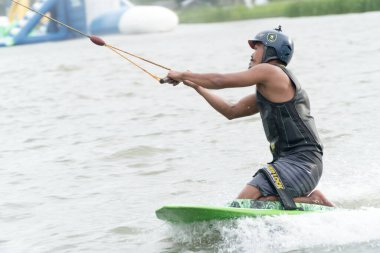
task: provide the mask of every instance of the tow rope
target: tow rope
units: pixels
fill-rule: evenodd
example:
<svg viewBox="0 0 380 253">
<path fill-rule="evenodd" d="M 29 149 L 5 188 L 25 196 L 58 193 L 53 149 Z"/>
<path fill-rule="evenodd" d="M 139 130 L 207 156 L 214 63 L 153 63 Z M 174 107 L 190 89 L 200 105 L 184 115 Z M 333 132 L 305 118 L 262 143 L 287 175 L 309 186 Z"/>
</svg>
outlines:
<svg viewBox="0 0 380 253">
<path fill-rule="evenodd" d="M 165 78 L 161 78 L 153 74 L 130 59 L 125 55 L 128 55 L 149 63 L 158 67 L 162 68 L 166 70 L 171 70 L 171 69 L 162 65 L 149 60 L 118 48 L 108 44 L 101 38 L 96 36 L 87 34 L 68 25 L 60 21 L 46 15 L 32 8 L 14 0 L 11 1 L 35 13 L 69 29 L 75 32 L 80 34 L 85 37 L 89 38 L 93 43 L 99 46 L 104 46 L 108 48 L 112 51 L 125 59 L 135 66 L 139 68 L 146 73 L 161 83 L 161 84 L 170 82 L 175 85 L 180 83 L 176 81 L 166 77 Z"/>
</svg>

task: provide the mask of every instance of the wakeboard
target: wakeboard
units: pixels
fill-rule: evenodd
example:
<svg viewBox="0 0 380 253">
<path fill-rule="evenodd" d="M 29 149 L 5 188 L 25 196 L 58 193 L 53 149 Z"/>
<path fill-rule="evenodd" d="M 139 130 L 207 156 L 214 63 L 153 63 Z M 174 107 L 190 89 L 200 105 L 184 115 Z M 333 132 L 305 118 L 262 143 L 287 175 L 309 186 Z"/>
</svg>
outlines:
<svg viewBox="0 0 380 253">
<path fill-rule="evenodd" d="M 245 217 L 252 217 L 252 218 L 265 216 L 286 215 L 296 215 L 317 212 L 330 211 L 336 208 L 314 204 L 296 203 L 298 210 L 285 210 L 279 201 L 262 201 L 246 199 L 237 199 L 223 207 L 213 206 L 170 205 L 167 205 L 155 211 L 158 219 L 174 223 L 189 223 L 202 221 L 219 220 L 233 219 Z"/>
</svg>

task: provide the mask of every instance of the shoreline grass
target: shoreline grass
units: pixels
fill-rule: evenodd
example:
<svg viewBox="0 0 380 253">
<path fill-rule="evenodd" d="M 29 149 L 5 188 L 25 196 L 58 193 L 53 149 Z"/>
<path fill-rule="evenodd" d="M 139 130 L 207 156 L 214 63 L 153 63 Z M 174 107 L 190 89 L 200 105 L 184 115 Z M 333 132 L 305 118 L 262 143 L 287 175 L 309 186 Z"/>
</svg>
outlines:
<svg viewBox="0 0 380 253">
<path fill-rule="evenodd" d="M 372 11 L 380 11 L 380 0 L 297 0 L 288 0 L 290 1 L 285 1 L 269 3 L 265 5 L 254 6 L 253 8 L 248 8 L 242 5 L 223 7 L 195 7 L 191 9 L 178 11 L 179 18 L 181 23 L 197 23 L 218 22 L 238 20 L 277 17 L 289 17 L 312 16 L 365 12 Z"/>
</svg>

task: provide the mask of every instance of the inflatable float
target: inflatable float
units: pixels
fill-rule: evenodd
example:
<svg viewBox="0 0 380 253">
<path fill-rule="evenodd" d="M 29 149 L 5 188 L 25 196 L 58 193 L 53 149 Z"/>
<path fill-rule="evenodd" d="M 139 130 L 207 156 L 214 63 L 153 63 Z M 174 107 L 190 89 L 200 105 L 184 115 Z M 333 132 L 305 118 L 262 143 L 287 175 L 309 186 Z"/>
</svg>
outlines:
<svg viewBox="0 0 380 253">
<path fill-rule="evenodd" d="M 172 10 L 158 6 L 136 6 L 125 0 L 37 0 L 33 1 L 29 0 L 14 0 L 16 1 L 49 16 L 85 33 L 98 34 L 113 34 L 117 33 L 130 34 L 160 32 L 166 32 L 171 31 L 177 27 L 178 23 L 178 17 Z M 78 37 L 79 35 L 62 26 L 50 21 L 14 2 L 10 0 L 8 11 L 8 16 L 0 17 L 0 47 L 26 44 L 69 39 Z"/>
</svg>

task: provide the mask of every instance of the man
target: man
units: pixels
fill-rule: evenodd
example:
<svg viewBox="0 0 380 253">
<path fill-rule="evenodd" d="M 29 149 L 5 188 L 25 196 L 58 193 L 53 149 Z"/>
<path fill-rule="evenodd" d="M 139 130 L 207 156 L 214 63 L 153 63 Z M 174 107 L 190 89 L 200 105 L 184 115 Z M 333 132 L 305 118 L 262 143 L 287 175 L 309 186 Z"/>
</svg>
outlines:
<svg viewBox="0 0 380 253">
<path fill-rule="evenodd" d="M 310 105 L 307 95 L 291 72 L 286 67 L 293 55 L 294 47 L 292 40 L 281 31 L 281 27 L 274 30 L 264 31 L 256 35 L 253 40 L 248 40 L 249 44 L 254 51 L 252 55 L 248 70 L 236 73 L 223 74 L 213 73 L 203 74 L 188 72 L 169 71 L 168 76 L 172 83 L 182 82 L 193 88 L 217 111 L 229 119 L 233 119 L 253 115 L 260 112 L 266 136 L 269 142 L 273 157 L 273 161 L 268 164 L 266 169 L 275 169 L 281 181 L 285 186 L 288 196 L 296 202 L 310 203 L 333 206 L 331 202 L 327 200 L 321 192 L 317 190 L 313 191 L 320 179 L 323 168 L 322 160 L 323 148 L 317 132 L 313 118 L 310 114 Z M 264 173 L 256 173 L 237 198 L 244 199 L 276 200 L 279 193 L 276 188 L 276 182 L 272 183 L 269 176 Z M 256 85 L 256 93 L 245 97 L 235 104 L 230 104 L 208 90 L 217 89 L 243 87 Z"/>
</svg>

